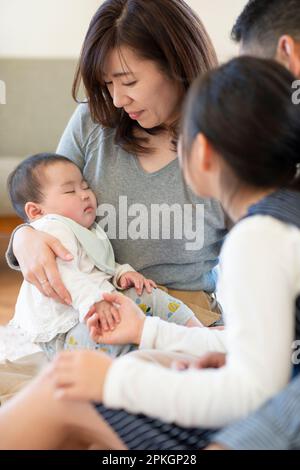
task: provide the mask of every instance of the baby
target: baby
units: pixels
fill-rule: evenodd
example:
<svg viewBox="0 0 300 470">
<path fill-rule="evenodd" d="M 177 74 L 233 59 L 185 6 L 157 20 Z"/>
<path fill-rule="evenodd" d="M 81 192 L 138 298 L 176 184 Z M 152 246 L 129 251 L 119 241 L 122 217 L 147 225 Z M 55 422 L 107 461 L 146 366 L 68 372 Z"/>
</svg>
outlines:
<svg viewBox="0 0 300 470">
<path fill-rule="evenodd" d="M 72 305 L 64 305 L 53 299 L 42 295 L 35 286 L 26 281 L 22 284 L 17 301 L 12 324 L 24 330 L 32 342 L 40 345 L 50 359 L 60 350 L 81 348 L 100 349 L 115 357 L 134 349 L 134 345 L 109 345 L 97 344 L 92 341 L 85 323 L 89 311 L 93 308 L 97 313 L 101 327 L 105 331 L 115 328 L 120 320 L 118 311 L 103 299 L 103 293 L 117 290 L 124 290 L 124 294 L 134 300 L 147 315 L 154 315 L 168 321 L 192 327 L 202 325 L 186 305 L 157 288 L 155 282 L 138 273 L 128 264 L 122 265 L 116 264 L 112 246 L 104 231 L 95 221 L 97 205 L 96 197 L 77 166 L 66 158 L 58 155 L 45 153 L 32 156 L 25 160 L 13 171 L 8 180 L 8 189 L 12 203 L 17 213 L 34 228 L 48 233 L 59 239 L 74 257 L 70 262 L 57 258 L 57 263 L 62 279 L 72 298 Z"/>
</svg>

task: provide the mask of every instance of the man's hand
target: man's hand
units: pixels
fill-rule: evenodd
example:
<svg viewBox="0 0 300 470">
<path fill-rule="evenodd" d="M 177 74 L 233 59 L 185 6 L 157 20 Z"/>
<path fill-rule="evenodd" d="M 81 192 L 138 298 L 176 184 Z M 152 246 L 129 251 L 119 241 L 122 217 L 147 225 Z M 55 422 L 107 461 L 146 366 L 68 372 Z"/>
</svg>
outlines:
<svg viewBox="0 0 300 470">
<path fill-rule="evenodd" d="M 119 280 L 119 284 L 122 289 L 127 289 L 134 286 L 138 295 L 142 295 L 143 289 L 145 287 L 147 292 L 151 294 L 153 287 L 157 287 L 156 283 L 153 280 L 145 278 L 144 276 L 139 273 L 130 271 L 121 275 Z"/>
</svg>

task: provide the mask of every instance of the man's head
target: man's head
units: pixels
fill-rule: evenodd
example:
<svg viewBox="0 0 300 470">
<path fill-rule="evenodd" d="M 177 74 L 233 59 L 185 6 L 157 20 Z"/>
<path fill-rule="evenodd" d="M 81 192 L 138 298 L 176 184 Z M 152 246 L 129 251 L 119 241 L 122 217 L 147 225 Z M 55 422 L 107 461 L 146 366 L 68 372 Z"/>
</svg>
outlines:
<svg viewBox="0 0 300 470">
<path fill-rule="evenodd" d="M 94 222 L 96 215 L 97 202 L 94 194 L 84 179 L 80 170 L 76 165 L 66 158 L 59 155 L 47 153 L 43 153 L 32 156 L 21 162 L 11 174 L 8 179 L 8 190 L 12 204 L 18 215 L 25 220 L 31 222 L 38 219 L 47 214 L 57 214 L 70 218 L 85 227 L 89 228 Z"/>
<path fill-rule="evenodd" d="M 253 55 L 265 58 L 273 58 L 277 60 L 287 67 L 295 76 L 300 77 L 300 0 L 249 0 L 247 4 L 234 25 L 231 35 L 232 39 L 240 45 L 240 52 L 243 54 Z"/>
</svg>

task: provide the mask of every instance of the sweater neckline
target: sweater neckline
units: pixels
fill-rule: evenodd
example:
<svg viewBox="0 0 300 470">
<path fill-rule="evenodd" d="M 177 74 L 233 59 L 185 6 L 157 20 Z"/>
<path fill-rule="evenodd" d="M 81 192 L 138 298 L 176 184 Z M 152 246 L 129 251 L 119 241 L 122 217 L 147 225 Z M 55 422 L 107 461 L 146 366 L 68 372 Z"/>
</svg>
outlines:
<svg viewBox="0 0 300 470">
<path fill-rule="evenodd" d="M 136 168 L 139 172 L 141 174 L 145 177 L 149 178 L 162 174 L 166 172 L 173 167 L 178 166 L 178 157 L 177 157 L 158 170 L 157 170 L 153 172 L 149 172 L 144 169 L 140 163 L 138 158 L 136 154 L 133 154 L 133 161 Z"/>
</svg>

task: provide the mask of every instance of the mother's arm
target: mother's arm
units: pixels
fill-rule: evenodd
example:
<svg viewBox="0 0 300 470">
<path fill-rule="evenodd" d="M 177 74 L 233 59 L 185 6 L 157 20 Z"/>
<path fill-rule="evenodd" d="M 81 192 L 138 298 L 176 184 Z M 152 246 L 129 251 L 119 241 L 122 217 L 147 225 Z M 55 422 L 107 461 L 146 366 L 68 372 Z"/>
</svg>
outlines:
<svg viewBox="0 0 300 470">
<path fill-rule="evenodd" d="M 12 245 L 13 252 L 18 262 L 25 280 L 36 286 L 39 291 L 45 296 L 53 298 L 62 303 L 70 304 L 72 300 L 70 295 L 62 282 L 58 269 L 56 261 L 56 256 L 65 261 L 69 261 L 73 258 L 71 254 L 61 243 L 58 239 L 44 232 L 33 229 L 31 226 L 21 226 L 14 234 Z"/>
</svg>

